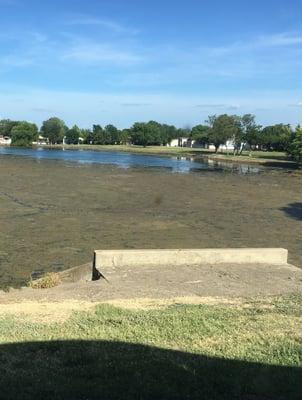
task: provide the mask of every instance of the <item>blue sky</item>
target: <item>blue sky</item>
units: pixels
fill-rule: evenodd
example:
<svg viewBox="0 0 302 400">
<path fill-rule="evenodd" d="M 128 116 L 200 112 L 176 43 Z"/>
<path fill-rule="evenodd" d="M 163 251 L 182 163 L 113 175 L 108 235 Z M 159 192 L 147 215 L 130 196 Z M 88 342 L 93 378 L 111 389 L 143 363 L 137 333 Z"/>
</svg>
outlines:
<svg viewBox="0 0 302 400">
<path fill-rule="evenodd" d="M 82 127 L 88 127 L 95 123 L 103 124 L 113 123 L 122 128 L 130 125 L 135 121 L 154 119 L 163 122 L 175 124 L 179 127 L 203 123 L 209 114 L 230 113 L 255 113 L 260 124 L 268 124 L 281 122 L 295 124 L 302 123 L 302 0 L 207 1 L 197 0 L 177 1 L 97 0 L 0 0 L 0 118 L 25 119 L 39 123 L 53 115 L 64 119 L 70 125 L 76 123 Z"/>
</svg>

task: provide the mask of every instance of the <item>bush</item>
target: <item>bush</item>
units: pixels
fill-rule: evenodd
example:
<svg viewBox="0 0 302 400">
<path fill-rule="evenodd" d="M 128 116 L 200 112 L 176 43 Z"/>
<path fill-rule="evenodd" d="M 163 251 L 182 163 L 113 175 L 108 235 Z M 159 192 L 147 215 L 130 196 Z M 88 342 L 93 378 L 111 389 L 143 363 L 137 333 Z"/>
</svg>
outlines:
<svg viewBox="0 0 302 400">
<path fill-rule="evenodd" d="M 57 286 L 62 282 L 61 277 L 58 273 L 51 272 L 46 274 L 40 278 L 36 280 L 30 280 L 28 286 L 34 289 L 43 289 L 52 288 Z"/>
</svg>

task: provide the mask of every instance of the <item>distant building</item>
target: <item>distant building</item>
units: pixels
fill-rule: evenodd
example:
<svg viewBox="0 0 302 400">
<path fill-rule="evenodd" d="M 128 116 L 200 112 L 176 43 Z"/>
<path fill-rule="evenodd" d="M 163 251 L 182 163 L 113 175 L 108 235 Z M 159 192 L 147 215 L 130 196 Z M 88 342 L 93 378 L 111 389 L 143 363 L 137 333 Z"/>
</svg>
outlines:
<svg viewBox="0 0 302 400">
<path fill-rule="evenodd" d="M 44 145 L 48 144 L 48 140 L 42 136 L 40 134 L 37 140 L 38 141 L 31 143 L 34 145 Z"/>
<path fill-rule="evenodd" d="M 11 138 L 7 136 L 4 136 L 0 135 L 0 146 L 11 145 Z"/>
<path fill-rule="evenodd" d="M 183 137 L 178 137 L 180 138 L 173 139 L 166 145 L 169 147 L 179 147 L 200 148 L 207 148 L 207 149 L 215 151 L 215 146 L 212 144 L 203 144 L 194 139 Z M 234 151 L 235 148 L 233 140 L 229 140 L 224 144 L 219 147 L 219 151 L 223 152 L 226 151 Z"/>
<path fill-rule="evenodd" d="M 178 137 L 180 138 L 173 139 L 166 145 L 169 147 L 193 147 L 195 142 L 196 141 L 190 138 L 182 137 Z"/>
<path fill-rule="evenodd" d="M 222 152 L 227 151 L 234 151 L 235 147 L 233 140 L 227 140 L 225 144 L 221 145 L 220 145 L 218 150 Z M 208 147 L 209 150 L 215 150 L 215 146 L 212 144 L 211 143 Z"/>
</svg>

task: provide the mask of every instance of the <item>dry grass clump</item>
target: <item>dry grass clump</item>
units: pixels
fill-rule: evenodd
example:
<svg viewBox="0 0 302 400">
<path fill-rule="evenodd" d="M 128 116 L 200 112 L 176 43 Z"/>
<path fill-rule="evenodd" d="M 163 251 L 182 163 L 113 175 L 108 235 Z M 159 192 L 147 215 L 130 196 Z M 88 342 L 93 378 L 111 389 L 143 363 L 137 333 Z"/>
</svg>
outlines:
<svg viewBox="0 0 302 400">
<path fill-rule="evenodd" d="M 57 286 L 62 283 L 61 276 L 57 273 L 51 272 L 46 274 L 40 278 L 36 280 L 30 280 L 28 286 L 34 289 L 45 289 L 52 288 Z"/>
</svg>

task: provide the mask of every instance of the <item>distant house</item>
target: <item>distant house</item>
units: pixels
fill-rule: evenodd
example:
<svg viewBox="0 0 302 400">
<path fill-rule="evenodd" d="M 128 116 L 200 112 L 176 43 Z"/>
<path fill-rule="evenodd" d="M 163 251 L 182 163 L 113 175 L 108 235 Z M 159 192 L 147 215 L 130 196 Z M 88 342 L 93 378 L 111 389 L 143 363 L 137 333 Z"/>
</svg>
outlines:
<svg viewBox="0 0 302 400">
<path fill-rule="evenodd" d="M 34 145 L 44 145 L 48 144 L 48 139 L 40 135 L 39 136 L 37 140 L 38 141 L 31 143 Z"/>
<path fill-rule="evenodd" d="M 225 144 L 221 145 L 220 145 L 218 150 L 222 152 L 229 151 L 234 151 L 235 147 L 233 140 L 227 140 Z M 215 146 L 212 144 L 211 143 L 208 147 L 209 150 L 215 150 Z"/>
<path fill-rule="evenodd" d="M 180 138 L 173 139 L 166 145 L 169 147 L 193 147 L 195 142 L 196 141 L 190 138 L 184 137 L 178 137 Z"/>
<path fill-rule="evenodd" d="M 83 143 L 85 140 L 84 138 L 80 137 L 79 137 L 77 145 L 78 143 L 78 145 L 83 144 Z M 67 144 L 66 141 L 66 136 L 63 137 L 63 143 L 61 144 L 65 145 Z M 91 144 L 93 144 L 91 140 L 90 143 Z"/>
<path fill-rule="evenodd" d="M 166 145 L 169 147 L 179 147 L 200 148 L 207 148 L 207 149 L 215 151 L 215 146 L 212 144 L 203 144 L 194 139 L 183 137 L 178 137 L 180 138 L 173 139 Z M 223 152 L 226 151 L 234 151 L 235 147 L 233 140 L 229 140 L 224 144 L 219 147 L 219 151 Z"/>
<path fill-rule="evenodd" d="M 9 145 L 7 146 L 11 145 L 11 138 L 7 136 L 4 136 L 0 135 L 0 146 L 4 146 Z"/>
</svg>

